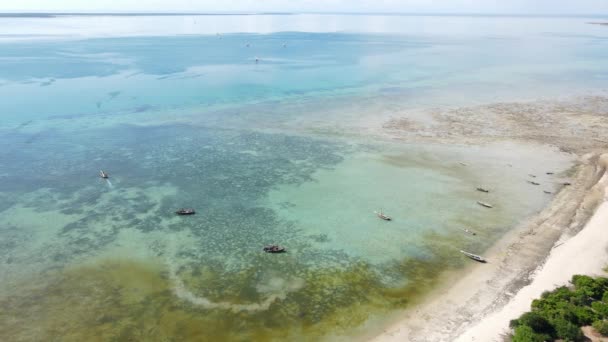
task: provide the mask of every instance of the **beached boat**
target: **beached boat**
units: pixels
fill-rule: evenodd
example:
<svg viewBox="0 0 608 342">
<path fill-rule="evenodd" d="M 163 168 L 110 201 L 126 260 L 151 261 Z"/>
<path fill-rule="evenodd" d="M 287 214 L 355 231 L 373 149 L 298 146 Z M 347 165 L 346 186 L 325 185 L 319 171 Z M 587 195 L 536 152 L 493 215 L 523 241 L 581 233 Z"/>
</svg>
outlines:
<svg viewBox="0 0 608 342">
<path fill-rule="evenodd" d="M 488 193 L 489 193 L 489 189 L 488 189 L 481 187 L 477 187 L 476 190 L 481 192 Z"/>
<path fill-rule="evenodd" d="M 109 175 L 105 172 L 102 170 L 100 170 L 100 177 L 106 179 L 110 178 L 109 177 Z"/>
<path fill-rule="evenodd" d="M 276 245 L 268 245 L 270 246 L 265 246 L 263 249 L 264 252 L 269 253 L 281 253 L 286 252 L 286 249 L 283 247 Z"/>
<path fill-rule="evenodd" d="M 195 210 L 191 208 L 182 208 L 174 212 L 178 215 L 191 215 L 195 214 Z"/>
<path fill-rule="evenodd" d="M 463 231 L 471 235 L 475 236 L 476 234 L 476 233 L 472 231 L 467 228 L 462 228 Z"/>
<path fill-rule="evenodd" d="M 380 219 L 387 221 L 391 221 L 392 219 L 391 217 L 383 213 L 381 209 L 380 212 L 373 211 Z"/>
<path fill-rule="evenodd" d="M 479 201 L 477 201 L 477 205 L 478 204 L 484 207 L 489 208 L 493 208 L 493 206 L 492 205 L 485 202 Z"/>
<path fill-rule="evenodd" d="M 488 261 L 482 257 L 478 255 L 461 250 L 460 251 L 461 253 L 470 258 L 474 260 L 480 262 L 485 263 Z"/>
</svg>

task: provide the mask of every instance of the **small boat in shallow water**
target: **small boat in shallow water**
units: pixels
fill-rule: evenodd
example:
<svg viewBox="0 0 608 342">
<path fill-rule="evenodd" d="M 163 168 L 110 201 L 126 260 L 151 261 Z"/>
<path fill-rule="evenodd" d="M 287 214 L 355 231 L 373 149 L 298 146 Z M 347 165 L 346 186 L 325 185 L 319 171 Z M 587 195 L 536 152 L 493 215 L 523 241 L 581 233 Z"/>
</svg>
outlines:
<svg viewBox="0 0 608 342">
<path fill-rule="evenodd" d="M 493 206 L 492 205 L 481 201 L 477 201 L 477 205 L 478 204 L 484 207 L 489 208 L 493 208 Z"/>
<path fill-rule="evenodd" d="M 489 189 L 488 189 L 481 187 L 477 187 L 476 190 L 481 192 L 488 193 L 489 193 Z"/>
<path fill-rule="evenodd" d="M 373 212 L 381 219 L 387 221 L 391 221 L 392 219 L 391 217 L 383 213 L 381 209 L 380 212 Z"/>
<path fill-rule="evenodd" d="M 191 208 L 182 208 L 174 212 L 178 215 L 193 215 L 195 214 L 195 210 Z"/>
<path fill-rule="evenodd" d="M 264 252 L 269 253 L 282 253 L 286 252 L 286 249 L 283 247 L 276 245 L 268 245 L 270 246 L 265 246 L 263 249 Z"/>
<path fill-rule="evenodd" d="M 488 261 L 482 257 L 478 255 L 461 250 L 460 251 L 461 253 L 470 258 L 474 260 L 482 263 L 486 263 Z"/>
<path fill-rule="evenodd" d="M 476 233 L 472 231 L 467 228 L 463 228 L 462 230 L 467 233 L 474 236 L 476 235 Z"/>
<path fill-rule="evenodd" d="M 104 179 L 108 179 L 109 177 L 109 175 L 105 172 L 102 170 L 100 170 L 100 177 Z"/>
<path fill-rule="evenodd" d="M 540 185 L 540 183 L 532 181 L 526 181 L 529 183 L 533 185 L 537 185 L 536 186 Z"/>
</svg>

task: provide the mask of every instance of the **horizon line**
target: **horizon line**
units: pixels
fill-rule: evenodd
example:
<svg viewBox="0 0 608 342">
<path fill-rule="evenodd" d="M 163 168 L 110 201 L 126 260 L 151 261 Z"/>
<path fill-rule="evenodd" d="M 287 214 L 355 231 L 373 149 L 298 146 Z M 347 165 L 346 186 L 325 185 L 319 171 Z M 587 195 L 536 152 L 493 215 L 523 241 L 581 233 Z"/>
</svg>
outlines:
<svg viewBox="0 0 608 342">
<path fill-rule="evenodd" d="M 203 12 L 190 12 L 178 11 L 174 12 L 158 11 L 101 11 L 97 12 L 93 11 L 7 11 L 9 12 L 0 11 L 0 17 L 5 17 L 9 16 L 18 17 L 36 16 L 41 17 L 66 16 L 93 16 L 97 15 L 116 16 L 194 16 L 216 15 L 220 16 L 225 15 L 302 15 L 306 14 L 325 15 L 372 15 L 395 16 L 486 16 L 507 17 L 511 16 L 526 17 L 608 17 L 608 13 L 598 14 L 583 13 L 579 14 L 555 13 L 508 13 L 486 12 L 375 12 L 355 11 L 351 12 L 337 11 L 304 11 L 300 12 L 266 11 L 237 11 L 215 12 L 211 11 Z"/>
</svg>

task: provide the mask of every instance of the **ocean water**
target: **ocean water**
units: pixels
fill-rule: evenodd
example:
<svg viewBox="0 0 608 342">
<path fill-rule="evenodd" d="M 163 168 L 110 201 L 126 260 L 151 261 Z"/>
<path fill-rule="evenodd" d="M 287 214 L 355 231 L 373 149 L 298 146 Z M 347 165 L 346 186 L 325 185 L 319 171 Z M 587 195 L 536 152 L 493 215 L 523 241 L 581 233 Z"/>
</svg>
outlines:
<svg viewBox="0 0 608 342">
<path fill-rule="evenodd" d="M 337 15 L 238 15 L 234 16 L 66 16 L 42 18 L 0 17 L 0 264 L 0 338 L 15 341 L 62 340 L 288 340 L 351 339 L 380 329 L 390 315 L 420 300 L 446 270 L 462 269 L 469 263 L 457 250 L 482 252 L 509 230 L 547 204 L 551 197 L 524 182 L 533 172 L 545 190 L 554 191 L 574 158 L 551 148 L 501 142 L 485 146 L 404 144 L 383 139 L 378 130 L 386 119 L 404 110 L 586 94 L 608 86 L 608 29 L 586 23 L 598 18 L 569 18 Z M 283 245 L 289 252 L 279 255 L 263 254 L 262 246 L 272 243 Z M 173 212 L 180 207 L 196 207 L 197 215 L 178 218 Z M 379 220 L 373 213 L 381 209 L 395 218 L 391 223 Z M 491 211 L 476 205 L 477 199 L 493 203 Z M 474 191 L 479 184 L 493 189 L 488 195 Z M 110 174 L 108 181 L 97 177 L 101 168 Z M 476 237 L 463 233 L 463 227 L 476 231 Z"/>
</svg>

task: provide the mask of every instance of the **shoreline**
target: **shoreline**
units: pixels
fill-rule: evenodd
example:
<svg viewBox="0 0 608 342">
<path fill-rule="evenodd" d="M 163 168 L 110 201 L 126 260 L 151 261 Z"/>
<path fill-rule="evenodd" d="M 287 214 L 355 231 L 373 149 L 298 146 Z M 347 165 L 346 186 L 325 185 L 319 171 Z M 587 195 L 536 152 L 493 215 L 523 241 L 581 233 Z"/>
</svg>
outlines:
<svg viewBox="0 0 608 342">
<path fill-rule="evenodd" d="M 384 330 L 382 334 L 370 340 L 377 342 L 400 341 L 503 341 L 501 334 L 509 334 L 508 325 L 510 320 L 529 309 L 532 300 L 544 291 L 558 287 L 551 282 L 558 280 L 562 286 L 576 273 L 566 272 L 555 274 L 555 266 L 545 271 L 545 265 L 554 265 L 566 255 L 575 258 L 570 261 L 571 271 L 581 273 L 600 273 L 608 259 L 605 252 L 608 239 L 602 239 L 601 223 L 608 219 L 608 205 L 600 203 L 606 200 L 608 155 L 589 154 L 584 156 L 576 167 L 576 172 L 571 186 L 562 188 L 550 205 L 538 215 L 505 235 L 484 254 L 490 263 L 482 265 L 473 265 L 465 271 L 466 275 L 457 279 L 455 274 L 445 276 L 444 286 L 430 293 L 422 303 L 405 311 L 400 320 Z M 597 244 L 592 248 L 586 248 L 586 252 L 594 251 L 595 261 L 591 269 L 579 267 L 587 262 L 588 253 L 578 253 L 581 246 L 580 241 L 601 241 L 606 244 Z"/>
<path fill-rule="evenodd" d="M 608 264 L 608 234 L 604 231 L 608 224 L 608 174 L 606 170 L 608 163 L 608 153 L 601 157 L 600 165 L 603 164 L 604 174 L 598 183 L 590 191 L 601 191 L 603 201 L 599 206 L 582 231 L 565 241 L 560 242 L 553 247 L 545 263 L 535 275 L 532 283 L 524 287 L 505 306 L 486 317 L 457 338 L 457 341 L 500 341 L 502 335 L 510 333 L 509 324 L 510 320 L 515 319 L 525 312 L 530 310 L 532 300 L 540 297 L 544 291 L 551 290 L 559 286 L 568 285 L 572 275 L 581 274 L 593 276 L 606 275 L 605 269 Z"/>
<path fill-rule="evenodd" d="M 479 335 L 476 341 L 501 341 L 500 332 L 480 329 L 486 319 L 514 301 L 522 289 L 533 283 L 544 265 L 552 262 L 554 246 L 564 251 L 569 244 L 595 217 L 606 210 L 606 206 L 600 208 L 608 181 L 605 175 L 608 164 L 608 142 L 601 136 L 608 125 L 604 118 L 608 113 L 608 96 L 590 96 L 567 100 L 502 103 L 457 108 L 435 109 L 424 112 L 434 118 L 432 122 L 420 122 L 421 113 L 401 112 L 384 124 L 380 133 L 386 138 L 406 142 L 410 141 L 444 143 L 464 142 L 473 145 L 502 141 L 515 141 L 552 146 L 579 157 L 570 175 L 572 185 L 560 188 L 551 203 L 536 215 L 527 219 L 507 233 L 482 254 L 490 261 L 485 265 L 473 264 L 462 270 L 448 272 L 440 277 L 439 286 L 411 307 L 395 315 L 392 323 L 385 327 L 383 332 L 366 339 L 377 342 L 398 341 L 453 341 L 462 336 L 461 341 L 471 341 Z M 600 245 L 596 251 L 596 260 L 605 255 L 604 246 Z M 497 324 L 507 328 L 510 318 L 497 319 Z M 543 283 L 541 291 L 554 289 L 553 283 Z M 524 300 L 524 310 L 529 310 L 531 298 Z M 587 263 L 575 253 L 577 264 Z M 589 241 L 602 241 L 596 237 Z"/>
</svg>

